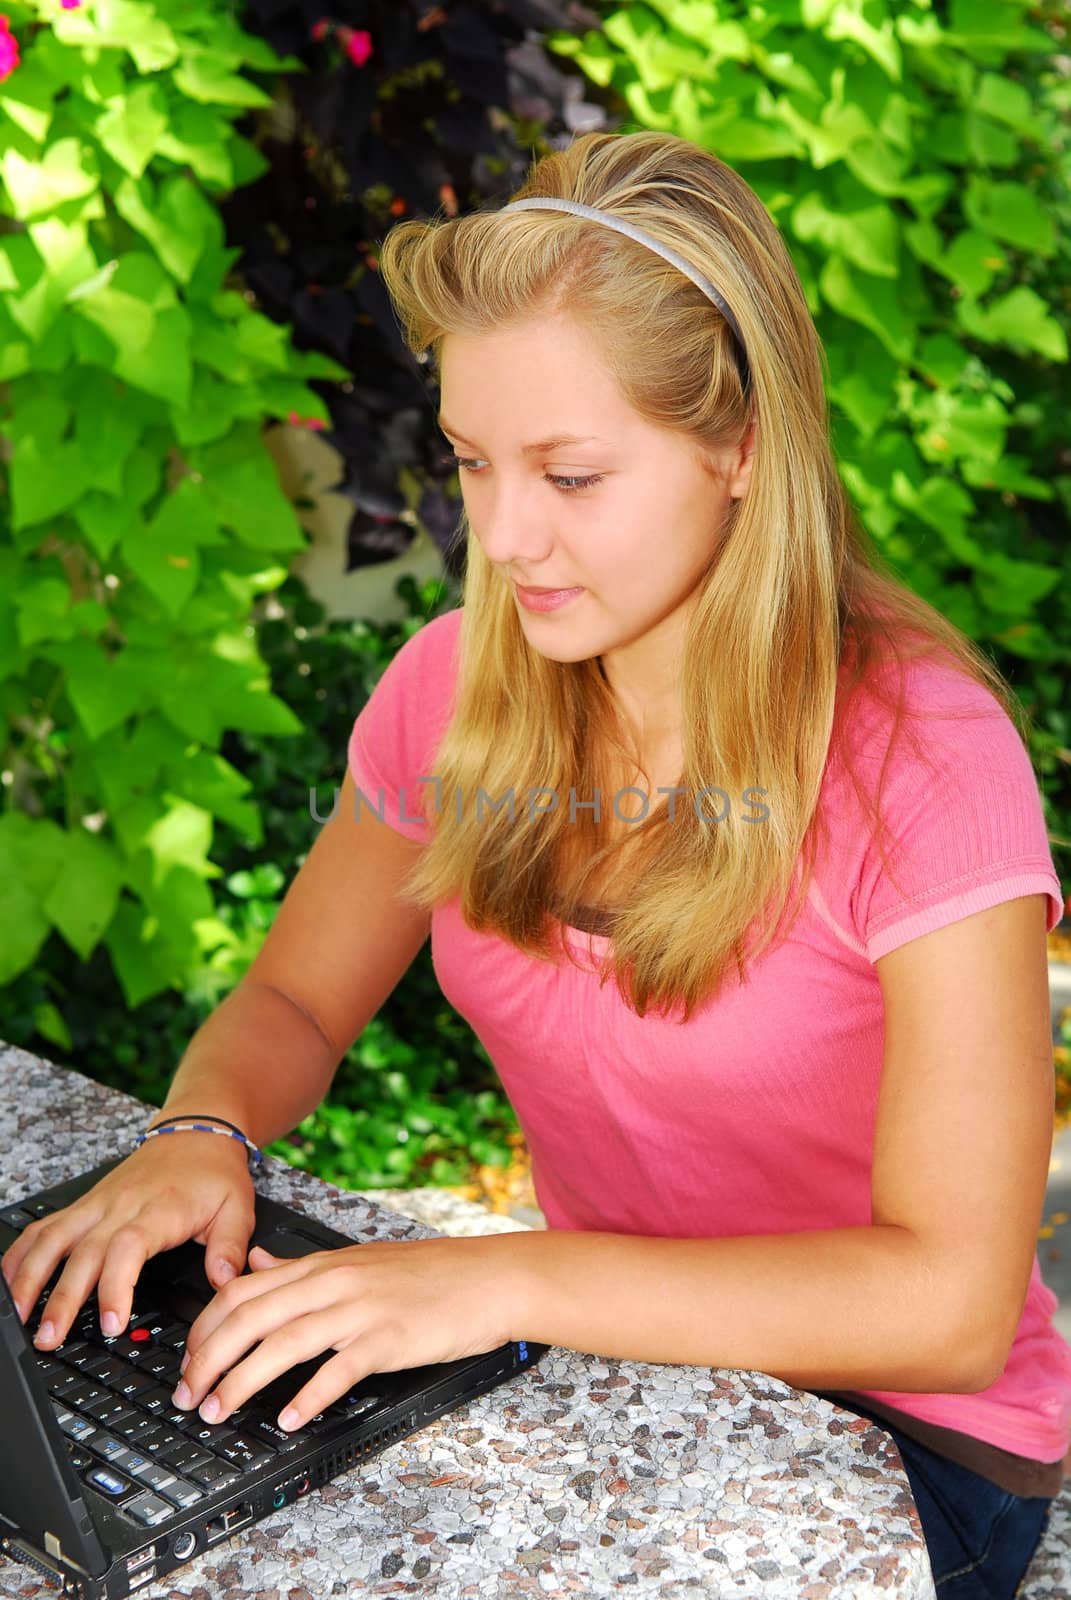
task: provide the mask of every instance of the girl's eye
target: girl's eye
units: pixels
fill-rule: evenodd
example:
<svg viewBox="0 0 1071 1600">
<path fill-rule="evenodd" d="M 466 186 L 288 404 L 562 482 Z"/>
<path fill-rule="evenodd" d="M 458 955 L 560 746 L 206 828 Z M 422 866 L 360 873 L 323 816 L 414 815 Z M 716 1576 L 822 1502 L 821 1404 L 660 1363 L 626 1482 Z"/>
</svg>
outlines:
<svg viewBox="0 0 1071 1600">
<path fill-rule="evenodd" d="M 596 474 L 583 477 L 565 477 L 545 475 L 547 480 L 566 493 L 575 493 L 580 492 L 601 482 L 604 475 L 600 474 Z M 472 459 L 459 458 L 456 454 L 452 458 L 459 467 L 471 472 L 475 472 L 479 470 Z"/>
</svg>

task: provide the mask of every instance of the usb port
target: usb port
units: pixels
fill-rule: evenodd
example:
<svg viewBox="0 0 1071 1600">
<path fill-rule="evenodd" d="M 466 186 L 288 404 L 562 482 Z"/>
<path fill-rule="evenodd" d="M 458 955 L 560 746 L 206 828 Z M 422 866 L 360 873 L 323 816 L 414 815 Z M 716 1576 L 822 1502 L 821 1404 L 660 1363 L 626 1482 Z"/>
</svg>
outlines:
<svg viewBox="0 0 1071 1600">
<path fill-rule="evenodd" d="M 133 1591 L 147 1583 L 156 1576 L 156 1564 L 150 1564 L 139 1569 L 136 1575 L 131 1578 L 128 1585 L 129 1591 Z"/>
<path fill-rule="evenodd" d="M 140 1553 L 127 1558 L 127 1574 L 137 1572 L 155 1559 L 155 1544 Z"/>
</svg>

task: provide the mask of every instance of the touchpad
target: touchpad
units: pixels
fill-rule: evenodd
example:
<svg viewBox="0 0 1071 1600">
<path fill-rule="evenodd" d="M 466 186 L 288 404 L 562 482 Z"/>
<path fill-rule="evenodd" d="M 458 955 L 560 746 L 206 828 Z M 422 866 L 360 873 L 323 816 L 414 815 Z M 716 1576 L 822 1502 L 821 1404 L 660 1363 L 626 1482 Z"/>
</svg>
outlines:
<svg viewBox="0 0 1071 1600">
<path fill-rule="evenodd" d="M 323 1243 L 302 1234 L 285 1230 L 277 1230 L 253 1241 L 274 1255 L 287 1258 L 301 1257 L 327 1248 Z"/>
</svg>

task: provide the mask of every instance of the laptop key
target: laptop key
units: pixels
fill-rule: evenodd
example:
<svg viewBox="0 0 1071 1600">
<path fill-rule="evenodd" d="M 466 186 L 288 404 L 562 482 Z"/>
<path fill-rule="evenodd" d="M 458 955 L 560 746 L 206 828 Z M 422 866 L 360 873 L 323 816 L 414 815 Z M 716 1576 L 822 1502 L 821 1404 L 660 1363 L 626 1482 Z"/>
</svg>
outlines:
<svg viewBox="0 0 1071 1600">
<path fill-rule="evenodd" d="M 311 1442 L 314 1436 L 311 1432 L 301 1429 L 287 1431 L 280 1428 L 275 1423 L 265 1420 L 259 1420 L 247 1425 L 246 1436 L 272 1447 L 279 1454 L 288 1454 Z"/>
<path fill-rule="evenodd" d="M 150 1486 L 158 1492 L 176 1480 L 176 1475 L 171 1468 L 164 1466 L 161 1462 L 154 1460 L 141 1470 L 138 1475 L 139 1481 Z"/>
<path fill-rule="evenodd" d="M 231 1483 L 239 1480 L 241 1473 L 217 1458 L 207 1465 L 193 1465 L 186 1468 L 183 1476 L 198 1483 L 211 1493 Z"/>
<path fill-rule="evenodd" d="M 78 1374 L 63 1368 L 56 1362 L 54 1375 L 47 1377 L 46 1387 L 50 1395 L 57 1397 L 61 1396 L 65 1391 L 80 1381 Z"/>
<path fill-rule="evenodd" d="M 155 1419 L 145 1419 L 150 1423 L 149 1428 L 138 1435 L 134 1441 L 140 1453 L 155 1457 L 164 1448 L 178 1437 L 158 1423 Z"/>
<path fill-rule="evenodd" d="M 58 1423 L 63 1433 L 69 1438 L 84 1441 L 96 1431 L 92 1423 L 88 1420 L 66 1410 L 57 1416 Z"/>
<path fill-rule="evenodd" d="M 188 1508 L 206 1497 L 206 1490 L 202 1486 L 177 1475 L 172 1483 L 157 1487 L 157 1493 L 177 1507 L 184 1509 Z"/>
<path fill-rule="evenodd" d="M 134 1487 L 130 1480 L 112 1469 L 101 1465 L 91 1467 L 83 1480 L 110 1498 L 116 1498 L 129 1494 Z"/>
<path fill-rule="evenodd" d="M 130 1411 L 119 1397 L 107 1393 L 104 1398 L 100 1398 L 78 1402 L 80 1410 L 103 1424 L 109 1423 L 114 1416 L 125 1415 Z"/>
<path fill-rule="evenodd" d="M 168 1427 L 184 1433 L 192 1429 L 195 1424 L 201 1421 L 196 1411 L 188 1412 L 172 1406 L 158 1413 L 159 1421 Z"/>
<path fill-rule="evenodd" d="M 156 1416 L 163 1412 L 171 1409 L 172 1391 L 161 1385 L 157 1385 L 140 1393 L 137 1398 L 137 1407 L 148 1414 Z"/>
<path fill-rule="evenodd" d="M 71 1338 L 70 1334 L 65 1341 L 48 1353 L 69 1366 L 81 1369 L 83 1362 L 89 1363 L 101 1354 L 76 1335 Z"/>
<path fill-rule="evenodd" d="M 133 1399 L 135 1404 L 139 1403 L 138 1397 L 159 1387 L 158 1380 L 148 1374 L 129 1368 L 125 1375 L 114 1380 L 112 1387 L 117 1394 Z"/>
<path fill-rule="evenodd" d="M 278 1452 L 264 1440 L 259 1440 L 246 1435 L 238 1435 L 233 1439 L 216 1446 L 217 1453 L 243 1471 L 252 1471 L 275 1460 Z"/>
<path fill-rule="evenodd" d="M 54 1359 L 48 1354 L 41 1352 L 35 1352 L 38 1370 L 47 1378 L 69 1370 L 64 1367 L 62 1363 Z"/>
<path fill-rule="evenodd" d="M 96 1359 L 82 1365 L 80 1369 L 86 1376 L 96 1383 L 111 1386 L 114 1379 L 124 1376 L 130 1371 L 129 1365 L 112 1354 L 100 1353 Z"/>
<path fill-rule="evenodd" d="M 206 1424 L 197 1412 L 187 1413 L 192 1419 L 193 1425 L 186 1431 L 186 1438 L 194 1443 L 211 1450 L 218 1451 L 222 1445 L 228 1443 L 237 1436 L 238 1430 L 228 1423 Z"/>
<path fill-rule="evenodd" d="M 143 1435 L 152 1430 L 156 1425 L 153 1420 L 138 1413 L 133 1412 L 129 1419 L 115 1419 L 110 1426 L 114 1433 L 124 1438 L 128 1443 L 133 1444 L 139 1443 Z"/>
<path fill-rule="evenodd" d="M 155 1526 L 173 1515 L 175 1508 L 150 1491 L 145 1492 L 126 1502 L 120 1508 L 124 1514 L 130 1517 L 143 1526 Z"/>
<path fill-rule="evenodd" d="M 181 1363 L 173 1351 L 166 1349 L 154 1349 L 148 1353 L 139 1364 L 139 1372 L 154 1375 L 162 1381 L 166 1381 L 172 1371 L 178 1372 Z"/>
<path fill-rule="evenodd" d="M 209 1465 L 217 1459 L 210 1453 L 187 1441 L 181 1443 L 173 1447 L 168 1447 L 159 1453 L 159 1459 L 179 1473 L 185 1473 L 189 1467 Z"/>
</svg>

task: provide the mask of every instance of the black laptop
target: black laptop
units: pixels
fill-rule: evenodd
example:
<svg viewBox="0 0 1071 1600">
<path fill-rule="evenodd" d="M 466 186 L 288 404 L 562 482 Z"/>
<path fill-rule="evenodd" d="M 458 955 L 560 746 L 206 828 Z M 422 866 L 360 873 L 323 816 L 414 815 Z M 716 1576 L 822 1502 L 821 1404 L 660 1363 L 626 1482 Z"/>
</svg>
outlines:
<svg viewBox="0 0 1071 1600">
<path fill-rule="evenodd" d="M 192 1241 L 149 1258 L 136 1284 L 130 1324 L 119 1337 L 102 1336 L 95 1291 L 85 1303 L 62 1345 L 46 1353 L 31 1344 L 42 1309 L 66 1262 L 60 1262 L 24 1326 L 0 1272 L 0 1553 L 27 1565 L 79 1600 L 116 1600 L 158 1580 L 240 1529 L 272 1514 L 432 1421 L 535 1364 L 549 1346 L 520 1340 L 465 1359 L 368 1376 L 322 1413 L 287 1435 L 275 1423 L 280 1408 L 334 1352 L 293 1367 L 259 1391 L 221 1423 L 211 1424 L 170 1404 L 188 1329 L 215 1293 L 204 1272 L 204 1248 Z M 253 1243 L 287 1258 L 360 1242 L 258 1193 Z M 119 1163 L 119 1158 L 0 1209 L 0 1255 L 30 1221 L 70 1204 Z"/>
</svg>

